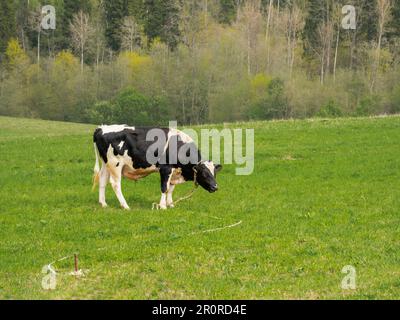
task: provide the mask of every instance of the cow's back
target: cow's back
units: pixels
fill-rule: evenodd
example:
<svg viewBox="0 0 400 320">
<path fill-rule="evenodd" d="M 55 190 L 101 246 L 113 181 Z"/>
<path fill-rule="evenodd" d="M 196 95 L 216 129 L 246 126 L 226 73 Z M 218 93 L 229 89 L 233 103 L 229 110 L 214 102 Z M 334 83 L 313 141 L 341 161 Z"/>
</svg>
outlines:
<svg viewBox="0 0 400 320">
<path fill-rule="evenodd" d="M 113 148 L 114 156 L 127 154 L 133 161 L 133 167 L 137 169 L 142 168 L 147 168 L 153 165 L 148 162 L 146 157 L 149 147 L 153 145 L 155 141 L 147 141 L 147 137 L 150 130 L 158 129 L 163 131 L 166 136 L 168 136 L 168 129 L 162 128 L 140 127 L 116 126 L 101 126 L 95 130 L 93 139 L 96 144 L 100 155 L 106 164 L 108 161 L 107 156 L 110 146 Z"/>
</svg>

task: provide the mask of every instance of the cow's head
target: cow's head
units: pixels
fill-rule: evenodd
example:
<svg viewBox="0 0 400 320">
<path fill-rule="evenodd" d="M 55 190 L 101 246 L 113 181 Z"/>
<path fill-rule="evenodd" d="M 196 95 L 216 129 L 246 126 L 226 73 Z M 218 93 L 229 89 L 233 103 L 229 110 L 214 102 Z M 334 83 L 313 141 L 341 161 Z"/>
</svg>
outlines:
<svg viewBox="0 0 400 320">
<path fill-rule="evenodd" d="M 194 167 L 194 170 L 196 174 L 196 179 L 198 184 L 211 193 L 215 193 L 218 189 L 218 185 L 216 181 L 216 174 L 222 170 L 222 166 L 220 165 L 214 165 L 214 163 L 210 161 L 203 161 Z"/>
</svg>

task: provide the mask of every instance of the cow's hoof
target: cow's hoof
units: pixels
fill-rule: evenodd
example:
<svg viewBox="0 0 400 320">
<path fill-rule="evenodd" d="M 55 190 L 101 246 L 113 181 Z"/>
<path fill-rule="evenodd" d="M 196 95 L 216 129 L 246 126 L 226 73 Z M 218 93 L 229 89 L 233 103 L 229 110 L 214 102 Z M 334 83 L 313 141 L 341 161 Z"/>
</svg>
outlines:
<svg viewBox="0 0 400 320">
<path fill-rule="evenodd" d="M 159 209 L 162 210 L 167 210 L 167 206 L 165 205 L 159 205 Z"/>
<path fill-rule="evenodd" d="M 100 203 L 101 207 L 104 209 L 108 207 L 107 203 Z"/>
<path fill-rule="evenodd" d="M 168 208 L 174 209 L 172 208 L 176 208 L 175 207 L 173 203 L 171 204 L 170 205 L 169 203 Z"/>
<path fill-rule="evenodd" d="M 123 209 L 127 211 L 131 210 L 129 206 L 122 206 Z"/>
</svg>

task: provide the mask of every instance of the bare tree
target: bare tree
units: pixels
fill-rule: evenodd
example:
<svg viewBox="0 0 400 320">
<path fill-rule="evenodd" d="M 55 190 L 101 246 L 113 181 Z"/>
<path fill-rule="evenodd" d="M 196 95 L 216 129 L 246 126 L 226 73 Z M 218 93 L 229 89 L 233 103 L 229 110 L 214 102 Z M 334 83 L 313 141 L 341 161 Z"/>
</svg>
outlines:
<svg viewBox="0 0 400 320">
<path fill-rule="evenodd" d="M 260 0 L 248 0 L 239 13 L 239 17 L 238 21 L 244 25 L 245 32 L 246 36 L 247 48 L 247 63 L 248 75 L 251 75 L 252 71 L 252 54 L 256 53 L 257 39 L 257 35 L 260 29 L 261 23 Z"/>
<path fill-rule="evenodd" d="M 87 49 L 87 46 L 91 36 L 93 33 L 93 29 L 89 22 L 89 16 L 82 11 L 80 11 L 74 15 L 70 27 L 71 32 L 72 44 L 76 51 L 80 53 L 81 67 L 81 71 L 83 74 L 84 66 L 84 55 Z"/>
<path fill-rule="evenodd" d="M 376 48 L 375 53 L 375 59 L 372 72 L 371 82 L 370 89 L 373 93 L 375 86 L 379 70 L 380 63 L 381 57 L 381 52 L 382 42 L 383 36 L 386 30 L 386 27 L 390 20 L 393 4 L 392 0 L 377 0 L 378 22 L 378 36 Z"/>
<path fill-rule="evenodd" d="M 269 68 L 270 60 L 270 45 L 269 41 L 270 33 L 270 28 L 273 11 L 274 5 L 274 0 L 270 0 L 268 10 L 267 20 L 266 31 L 266 40 L 267 58 L 267 69 Z"/>
<path fill-rule="evenodd" d="M 140 44 L 141 35 L 141 31 L 139 26 L 134 17 L 130 16 L 124 19 L 124 23 L 122 29 L 122 46 L 123 48 L 132 52 L 137 45 Z"/>
<path fill-rule="evenodd" d="M 298 41 L 298 36 L 300 32 L 304 26 L 304 17 L 301 11 L 301 9 L 295 4 L 285 9 L 281 15 L 282 20 L 285 25 L 285 29 L 287 44 L 287 64 L 289 69 L 290 77 L 292 76 L 294 66 L 295 58 L 295 51 L 297 47 Z"/>
<path fill-rule="evenodd" d="M 333 36 L 333 25 L 332 21 L 327 21 L 322 24 L 318 29 L 318 34 L 320 42 L 320 46 L 319 51 L 316 52 L 320 59 L 320 81 L 322 85 L 325 83 L 325 79 L 326 73 L 330 72 L 330 59 L 332 46 Z"/>
<path fill-rule="evenodd" d="M 333 18 L 335 22 L 337 30 L 336 33 L 335 53 L 334 58 L 334 62 L 333 71 L 334 83 L 336 80 L 337 65 L 338 57 L 340 40 L 342 24 L 341 26 L 341 9 L 340 5 L 335 5 L 334 11 Z"/>
<path fill-rule="evenodd" d="M 41 43 L 42 25 L 41 27 L 42 19 L 42 14 L 40 6 L 38 9 L 30 13 L 29 18 L 29 25 L 31 29 L 37 33 L 37 62 L 38 66 L 40 66 L 41 48 Z"/>
</svg>

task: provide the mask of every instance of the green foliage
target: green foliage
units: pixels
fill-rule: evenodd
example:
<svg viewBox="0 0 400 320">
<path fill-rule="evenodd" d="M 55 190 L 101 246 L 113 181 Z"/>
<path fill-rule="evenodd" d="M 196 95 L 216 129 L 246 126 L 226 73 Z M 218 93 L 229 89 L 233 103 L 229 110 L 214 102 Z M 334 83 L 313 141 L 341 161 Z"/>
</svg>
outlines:
<svg viewBox="0 0 400 320">
<path fill-rule="evenodd" d="M 105 35 L 107 44 L 112 50 L 116 51 L 120 50 L 121 46 L 122 37 L 121 33 L 121 29 L 123 24 L 123 19 L 126 15 L 127 11 L 126 8 L 126 4 L 125 0 L 105 0 L 103 4 L 104 8 L 104 17 L 107 22 L 105 29 Z"/>
<path fill-rule="evenodd" d="M 16 29 L 15 10 L 14 6 L 13 1 L 4 0 L 0 0 L 0 58 L 4 52 L 7 47 L 8 41 L 12 38 L 16 36 Z"/>
<path fill-rule="evenodd" d="M 118 95 L 116 101 L 117 113 L 116 118 L 118 123 L 125 123 L 134 124 L 147 125 L 151 124 L 152 106 L 149 98 L 143 95 L 138 93 L 133 89 L 126 89 Z"/>
<path fill-rule="evenodd" d="M 138 21 L 143 22 L 143 17 L 145 12 L 145 8 L 144 4 L 145 4 L 143 0 L 126 0 L 127 2 L 127 9 L 129 14 L 126 15 L 135 17 L 135 20 Z"/>
<path fill-rule="evenodd" d="M 327 17 L 326 6 L 325 1 L 317 0 L 309 0 L 307 16 L 304 27 L 303 32 L 303 36 L 305 49 L 305 53 L 309 55 L 313 55 L 313 51 L 320 45 L 320 41 L 318 33 L 318 30 L 321 24 L 325 21 Z"/>
<path fill-rule="evenodd" d="M 159 38 L 168 45 L 170 49 L 174 50 L 178 46 L 180 35 L 179 25 L 180 19 L 180 12 L 178 0 L 145 0 L 144 3 L 146 13 L 144 20 L 145 21 L 144 30 L 148 38 L 150 43 L 157 38 Z"/>
<path fill-rule="evenodd" d="M 117 112 L 115 104 L 105 101 L 101 102 L 98 102 L 93 106 L 87 109 L 86 112 L 85 118 L 86 118 L 88 122 L 98 124 L 112 124 L 117 122 L 113 121 L 117 118 Z"/>
<path fill-rule="evenodd" d="M 23 50 L 18 42 L 18 40 L 13 38 L 8 43 L 7 48 L 5 54 L 7 63 L 10 69 L 13 69 L 18 67 L 20 68 L 25 66 L 29 64 L 29 60 L 27 56 Z"/>
<path fill-rule="evenodd" d="M 358 14 L 358 26 L 357 31 L 358 37 L 367 41 L 375 41 L 377 36 L 378 24 L 379 19 L 378 17 L 377 2 L 368 0 L 359 0 L 358 9 L 359 7 Z"/>
<path fill-rule="evenodd" d="M 391 98 L 390 113 L 395 114 L 400 114 L 400 85 L 396 86 L 391 96 Z"/>
<path fill-rule="evenodd" d="M 290 117 L 290 109 L 286 95 L 285 90 L 285 85 L 283 80 L 278 78 L 274 78 L 268 85 L 267 90 L 264 96 L 258 99 L 251 108 L 249 113 L 249 117 L 253 119 L 282 119 Z"/>
<path fill-rule="evenodd" d="M 348 0 L 357 8 L 357 30 L 340 30 L 340 36 L 336 38 L 341 15 L 337 1 L 285 0 L 275 1 L 268 37 L 266 37 L 266 24 L 270 0 L 262 0 L 259 7 L 257 2 L 223 0 L 219 1 L 143 0 L 92 0 L 78 1 L 48 0 L 46 4 L 55 5 L 57 14 L 57 30 L 42 30 L 39 38 L 38 29 L 39 10 L 44 1 L 38 0 L 11 2 L 0 1 L 0 44 L 1 49 L 0 76 L 0 114 L 86 122 L 85 114 L 90 114 L 90 119 L 109 120 L 104 101 L 109 105 L 114 122 L 124 119 L 116 118 L 116 98 L 126 88 L 131 87 L 152 102 L 142 102 L 137 105 L 155 104 L 151 97 L 163 97 L 162 108 L 168 107 L 168 115 L 183 124 L 203 124 L 208 122 L 239 121 L 249 119 L 304 118 L 318 115 L 337 116 L 335 110 L 340 109 L 344 115 L 367 115 L 398 112 L 398 97 L 394 89 L 400 69 L 399 29 L 400 1 L 393 2 L 392 16 L 388 16 L 379 57 L 379 65 L 374 72 L 377 56 L 377 20 L 376 1 Z M 83 67 L 79 69 L 78 50 L 69 53 L 72 37 L 70 30 L 71 19 L 80 9 L 88 14 L 88 23 L 80 34 L 85 40 Z M 166 112 L 149 112 L 138 108 L 133 119 L 145 123 L 162 121 Z M 13 46 L 5 57 L 8 41 L 13 38 L 17 39 Z M 74 39 L 80 38 L 78 32 L 74 32 Z"/>
<path fill-rule="evenodd" d="M 371 96 L 367 96 L 362 99 L 357 107 L 356 111 L 356 115 L 359 116 L 366 116 L 371 115 L 378 114 L 381 109 L 380 104 L 381 100 L 379 96 L 375 95 Z"/>
<path fill-rule="evenodd" d="M 223 24 L 229 24 L 234 20 L 236 13 L 237 8 L 236 5 L 236 1 L 234 0 L 220 0 L 220 6 L 218 16 L 218 21 Z"/>
<path fill-rule="evenodd" d="M 395 1 L 393 2 L 392 11 L 392 17 L 393 17 L 390 23 L 390 27 L 389 34 L 390 38 L 397 38 L 397 40 L 400 36 L 400 3 L 399 1 Z"/>
<path fill-rule="evenodd" d="M 119 93 L 117 97 L 112 102 L 101 102 L 97 103 L 92 107 L 88 108 L 86 112 L 86 116 L 89 122 L 96 123 L 110 124 L 115 123 L 124 123 L 136 125 L 165 125 L 168 121 L 168 109 L 165 99 L 158 97 L 148 97 L 131 88 L 128 88 Z"/>
<path fill-rule="evenodd" d="M 322 106 L 318 113 L 316 115 L 317 117 L 324 118 L 335 118 L 342 117 L 343 115 L 342 107 L 335 103 L 335 101 L 331 100 L 326 104 L 327 105 Z"/>
</svg>

